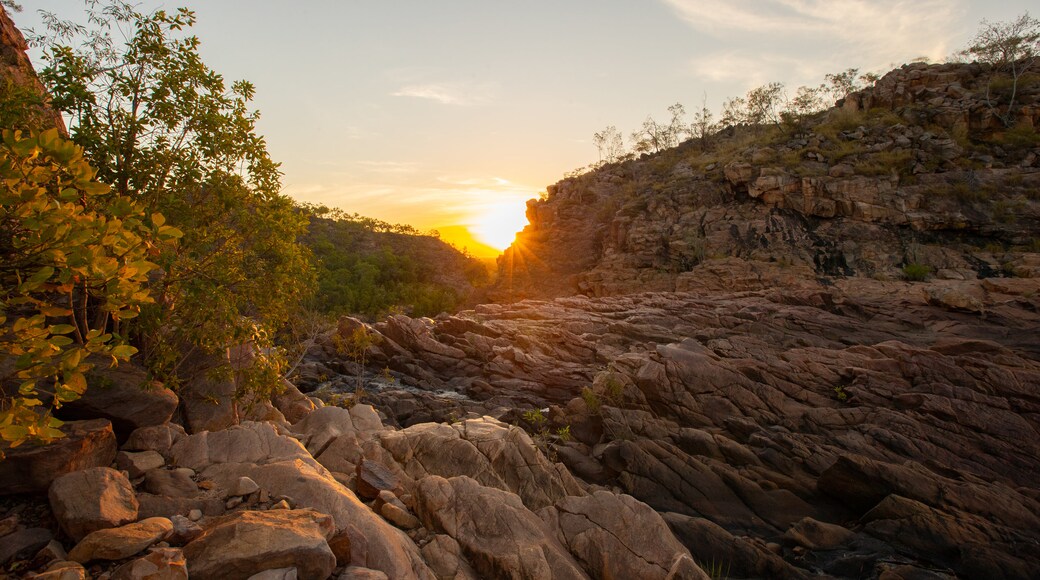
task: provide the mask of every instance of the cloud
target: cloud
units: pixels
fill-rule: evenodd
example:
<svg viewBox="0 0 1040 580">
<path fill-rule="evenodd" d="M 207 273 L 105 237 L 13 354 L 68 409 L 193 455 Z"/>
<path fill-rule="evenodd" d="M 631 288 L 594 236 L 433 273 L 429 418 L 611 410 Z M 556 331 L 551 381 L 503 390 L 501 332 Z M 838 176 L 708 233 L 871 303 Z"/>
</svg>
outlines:
<svg viewBox="0 0 1040 580">
<path fill-rule="evenodd" d="M 407 97 L 430 100 L 446 105 L 461 106 L 470 106 L 487 102 L 490 96 L 488 87 L 469 83 L 427 83 L 423 84 L 409 84 L 390 94 L 396 97 Z"/>
<path fill-rule="evenodd" d="M 366 160 L 360 160 L 355 163 L 366 171 L 371 173 L 404 175 L 416 173 L 421 168 L 422 164 L 417 162 L 380 161 Z"/>
<path fill-rule="evenodd" d="M 760 79 L 793 81 L 792 75 L 799 75 L 798 82 L 809 82 L 802 76 L 810 74 L 816 76 L 854 66 L 876 71 L 921 56 L 940 59 L 952 52 L 949 43 L 958 20 L 965 12 L 965 0 L 661 0 L 685 22 L 698 31 L 717 38 L 719 46 L 726 46 L 726 50 L 704 53 L 694 59 L 693 70 L 715 80 L 754 77 L 757 68 Z"/>
</svg>

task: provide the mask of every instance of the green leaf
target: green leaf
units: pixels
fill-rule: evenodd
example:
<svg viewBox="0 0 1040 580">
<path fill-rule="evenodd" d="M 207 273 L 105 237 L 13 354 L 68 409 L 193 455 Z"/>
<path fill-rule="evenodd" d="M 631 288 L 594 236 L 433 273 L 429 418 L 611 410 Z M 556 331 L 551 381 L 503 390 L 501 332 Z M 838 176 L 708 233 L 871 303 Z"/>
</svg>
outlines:
<svg viewBox="0 0 1040 580">
<path fill-rule="evenodd" d="M 111 355 L 117 358 L 126 360 L 138 353 L 138 349 L 129 345 L 119 345 L 112 348 Z"/>
</svg>

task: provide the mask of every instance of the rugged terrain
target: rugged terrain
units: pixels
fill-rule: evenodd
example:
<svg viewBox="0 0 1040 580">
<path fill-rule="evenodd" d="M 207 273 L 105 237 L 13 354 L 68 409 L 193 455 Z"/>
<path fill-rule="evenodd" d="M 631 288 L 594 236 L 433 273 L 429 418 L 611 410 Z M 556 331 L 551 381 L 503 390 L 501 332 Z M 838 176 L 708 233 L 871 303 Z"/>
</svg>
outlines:
<svg viewBox="0 0 1040 580">
<path fill-rule="evenodd" d="M 238 375 L 207 370 L 250 365 L 253 351 L 247 345 L 185 363 L 197 371 L 176 392 L 156 384 L 136 365 L 99 366 L 82 398 L 61 408 L 68 436 L 49 446 L 6 448 L 0 467 L 0 565 L 9 575 L 47 579 L 239 578 L 442 579 L 493 578 L 1034 578 L 1040 576 L 1040 307 L 1036 84 L 1018 92 L 1021 124 L 1008 130 L 979 98 L 986 70 L 976 65 L 912 65 L 888 74 L 877 86 L 798 126 L 743 128 L 566 180 L 529 205 L 530 225 L 502 260 L 496 303 L 433 319 L 393 315 L 371 325 L 346 317 L 311 349 L 297 373 L 270 402 L 238 397 Z M 360 328 L 374 341 L 360 353 L 348 347 Z"/>
</svg>

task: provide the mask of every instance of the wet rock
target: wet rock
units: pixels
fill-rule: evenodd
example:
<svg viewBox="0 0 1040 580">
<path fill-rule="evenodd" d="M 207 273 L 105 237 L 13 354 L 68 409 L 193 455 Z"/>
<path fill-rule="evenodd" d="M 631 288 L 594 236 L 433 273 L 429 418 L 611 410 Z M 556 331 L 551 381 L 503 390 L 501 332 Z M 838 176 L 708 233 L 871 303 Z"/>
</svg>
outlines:
<svg viewBox="0 0 1040 580">
<path fill-rule="evenodd" d="M 119 526 L 137 520 L 139 505 L 129 481 L 122 473 L 106 467 L 97 467 L 64 475 L 53 481 L 48 493 L 52 512 L 66 534 L 77 541 L 93 531 Z"/>
</svg>

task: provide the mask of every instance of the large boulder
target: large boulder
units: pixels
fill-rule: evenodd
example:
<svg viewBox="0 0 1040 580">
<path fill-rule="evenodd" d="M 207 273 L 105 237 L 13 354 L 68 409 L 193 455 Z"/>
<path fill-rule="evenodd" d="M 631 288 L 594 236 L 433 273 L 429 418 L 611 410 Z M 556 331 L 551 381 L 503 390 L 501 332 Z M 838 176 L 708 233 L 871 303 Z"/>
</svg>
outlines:
<svg viewBox="0 0 1040 580">
<path fill-rule="evenodd" d="M 419 481 L 416 492 L 417 512 L 428 528 L 447 534 L 459 543 L 477 571 L 485 577 L 524 578 L 587 579 L 579 564 L 558 541 L 551 530 L 534 514 L 525 507 L 519 496 L 503 490 L 483 486 L 470 477 L 455 477 L 448 479 L 431 475 Z"/>
<path fill-rule="evenodd" d="M 87 534 L 68 554 L 68 560 L 84 563 L 96 560 L 121 560 L 135 555 L 168 537 L 173 531 L 173 524 L 169 519 L 162 517 L 153 517 L 115 528 L 100 529 Z"/>
<path fill-rule="evenodd" d="M 66 436 L 45 446 L 28 444 L 11 449 L 4 443 L 0 443 L 0 448 L 6 457 L 0 463 L 0 495 L 41 492 L 46 491 L 56 477 L 73 472 L 90 468 L 111 465 L 117 453 L 117 442 L 110 422 L 104 418 L 86 421 L 69 421 L 61 428 Z"/>
<path fill-rule="evenodd" d="M 556 533 L 558 538 L 583 565 L 594 578 L 606 580 L 616 578 L 662 578 L 667 577 L 706 580 L 710 577 L 697 566 L 689 552 L 674 536 L 661 516 L 647 505 L 627 495 L 617 495 L 602 490 L 588 496 L 563 498 L 553 506 L 540 511 L 539 515 Z"/>
<path fill-rule="evenodd" d="M 63 405 L 55 414 L 61 419 L 84 419 L 105 418 L 111 420 L 115 433 L 122 440 L 137 428 L 164 424 L 170 420 L 177 407 L 179 399 L 173 391 L 151 380 L 146 370 L 136 365 L 125 363 L 113 368 L 99 360 L 88 376 L 88 389 L 79 399 Z"/>
<path fill-rule="evenodd" d="M 63 475 L 53 482 L 48 493 L 52 512 L 63 530 L 77 542 L 93 531 L 124 525 L 137 519 L 139 505 L 130 482 L 121 472 L 105 467 L 97 467 Z"/>
<path fill-rule="evenodd" d="M 284 568 L 296 568 L 300 579 L 323 580 L 331 575 L 336 566 L 336 559 L 327 542 L 335 532 L 335 523 L 331 517 L 312 510 L 277 510 L 264 512 L 250 511 L 238 512 L 215 521 L 197 538 L 184 547 L 184 552 L 192 578 L 200 580 L 244 580 L 265 570 Z"/>
</svg>

